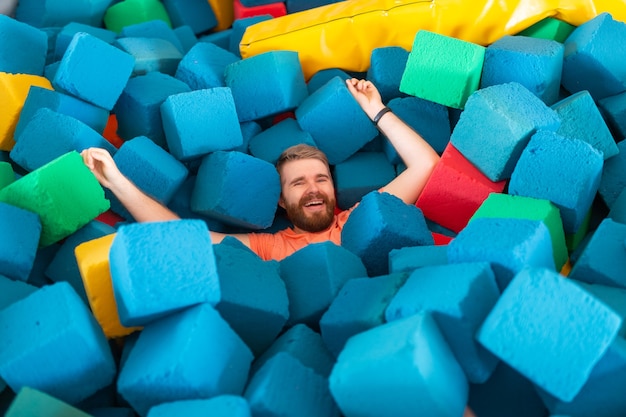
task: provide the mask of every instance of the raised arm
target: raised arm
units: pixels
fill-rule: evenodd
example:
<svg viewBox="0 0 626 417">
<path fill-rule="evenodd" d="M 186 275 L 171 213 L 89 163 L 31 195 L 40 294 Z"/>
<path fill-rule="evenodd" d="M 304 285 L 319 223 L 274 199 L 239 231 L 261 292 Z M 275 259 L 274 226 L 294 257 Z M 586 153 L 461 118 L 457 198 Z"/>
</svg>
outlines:
<svg viewBox="0 0 626 417">
<path fill-rule="evenodd" d="M 101 185 L 111 191 L 137 222 L 151 222 L 177 220 L 181 218 L 164 205 L 146 194 L 121 172 L 110 154 L 107 150 L 100 148 L 89 148 L 81 152 L 84 162 L 95 176 Z M 211 238 L 213 243 L 219 243 L 228 235 L 211 231 Z M 249 237 L 245 234 L 231 235 L 249 246 Z"/>
<path fill-rule="evenodd" d="M 378 122 L 378 128 L 389 140 L 406 166 L 405 170 L 387 185 L 383 187 L 382 191 L 387 192 L 396 196 L 408 204 L 414 204 L 421 193 L 436 164 L 439 160 L 439 156 L 433 148 L 414 130 L 389 110 L 381 116 Z M 346 80 L 347 87 L 369 118 L 373 120 L 385 107 L 380 94 L 376 87 L 369 81 L 354 78 Z"/>
</svg>

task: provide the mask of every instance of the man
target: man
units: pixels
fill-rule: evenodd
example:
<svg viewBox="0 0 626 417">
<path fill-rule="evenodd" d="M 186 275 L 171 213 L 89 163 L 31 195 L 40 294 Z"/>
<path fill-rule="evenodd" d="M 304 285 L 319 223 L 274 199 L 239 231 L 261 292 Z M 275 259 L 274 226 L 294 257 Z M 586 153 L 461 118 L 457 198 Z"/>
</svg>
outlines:
<svg viewBox="0 0 626 417">
<path fill-rule="evenodd" d="M 298 145 L 284 151 L 277 163 L 281 186 L 279 205 L 285 209 L 293 227 L 274 233 L 225 234 L 211 231 L 212 243 L 219 243 L 227 236 L 235 237 L 265 260 L 280 260 L 309 244 L 329 240 L 340 246 L 341 231 L 352 209 L 335 214 L 335 190 L 326 156 L 316 148 L 304 145 Z M 391 142 L 406 166 L 405 170 L 379 191 L 393 194 L 409 205 L 415 203 L 440 157 L 423 138 L 384 106 L 379 92 L 371 82 L 353 78 L 346 80 L 347 87 L 368 117 L 374 121 L 379 129 Z M 81 152 L 85 163 L 95 175 L 101 185 L 112 191 L 137 222 L 174 220 L 179 218 L 176 214 L 141 191 L 118 170 L 110 154 L 105 149 L 91 148 Z"/>
</svg>

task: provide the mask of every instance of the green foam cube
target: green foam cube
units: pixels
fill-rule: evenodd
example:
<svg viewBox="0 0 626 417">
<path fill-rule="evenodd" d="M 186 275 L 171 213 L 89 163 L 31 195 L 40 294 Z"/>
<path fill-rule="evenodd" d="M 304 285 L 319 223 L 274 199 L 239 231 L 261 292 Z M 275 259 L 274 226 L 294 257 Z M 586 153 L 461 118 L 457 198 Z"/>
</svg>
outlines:
<svg viewBox="0 0 626 417">
<path fill-rule="evenodd" d="M 171 20 L 163 4 L 158 0 L 123 0 L 114 4 L 108 8 L 103 18 L 105 28 L 114 32 L 120 33 L 124 27 L 151 21 L 154 20 L 163 20 L 168 26 L 172 26 Z"/>
<path fill-rule="evenodd" d="M 0 161 L 0 189 L 1 189 L 15 181 L 15 173 L 10 163 L 8 162 Z"/>
<path fill-rule="evenodd" d="M 541 20 L 518 33 L 519 36 L 524 36 L 542 39 L 554 40 L 563 44 L 567 38 L 576 27 L 564 21 L 552 17 L 548 17 Z"/>
<path fill-rule="evenodd" d="M 105 197 L 103 189 L 97 180 L 84 163 L 82 158 L 78 152 L 72 151 L 59 157 L 13 182 L 0 190 L 0 201 L 5 202 L 38 214 L 42 225 L 42 229 L 39 246 L 44 247 L 57 242 L 73 233 L 110 208 L 110 203 Z"/>
<path fill-rule="evenodd" d="M 13 400 L 4 417 L 51 417 L 55 416 L 74 417 L 89 417 L 90 415 L 68 404 L 41 391 L 26 386 L 21 388 Z"/>
<path fill-rule="evenodd" d="M 400 92 L 447 106 L 459 109 L 463 109 L 468 97 L 479 88 L 486 47 L 480 45 L 424 30 L 419 30 L 416 34 L 400 83 Z"/>
</svg>

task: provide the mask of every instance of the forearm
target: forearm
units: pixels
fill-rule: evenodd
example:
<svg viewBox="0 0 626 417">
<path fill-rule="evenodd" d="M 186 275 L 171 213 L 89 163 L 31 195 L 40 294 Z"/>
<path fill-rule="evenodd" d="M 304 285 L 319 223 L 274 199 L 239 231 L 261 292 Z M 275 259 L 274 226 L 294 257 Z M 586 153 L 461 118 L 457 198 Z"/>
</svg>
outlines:
<svg viewBox="0 0 626 417">
<path fill-rule="evenodd" d="M 164 205 L 149 196 L 137 187 L 134 183 L 124 176 L 120 176 L 114 183 L 110 184 L 109 189 L 137 222 L 150 222 L 176 220 L 180 219 L 180 217 Z"/>
</svg>

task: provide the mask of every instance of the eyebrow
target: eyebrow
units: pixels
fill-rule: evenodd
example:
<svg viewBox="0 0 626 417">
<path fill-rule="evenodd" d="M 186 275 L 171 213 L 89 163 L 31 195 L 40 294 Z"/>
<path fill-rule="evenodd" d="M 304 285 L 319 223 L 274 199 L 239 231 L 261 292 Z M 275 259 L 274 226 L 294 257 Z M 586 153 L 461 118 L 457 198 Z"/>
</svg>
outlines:
<svg viewBox="0 0 626 417">
<path fill-rule="evenodd" d="M 293 180 L 289 182 L 289 185 L 291 185 L 299 181 L 304 180 L 305 177 L 304 176 L 300 176 L 293 179 Z M 320 173 L 319 173 L 315 175 L 315 177 L 316 179 L 321 178 L 325 178 L 330 179 L 330 177 L 328 174 Z"/>
</svg>

